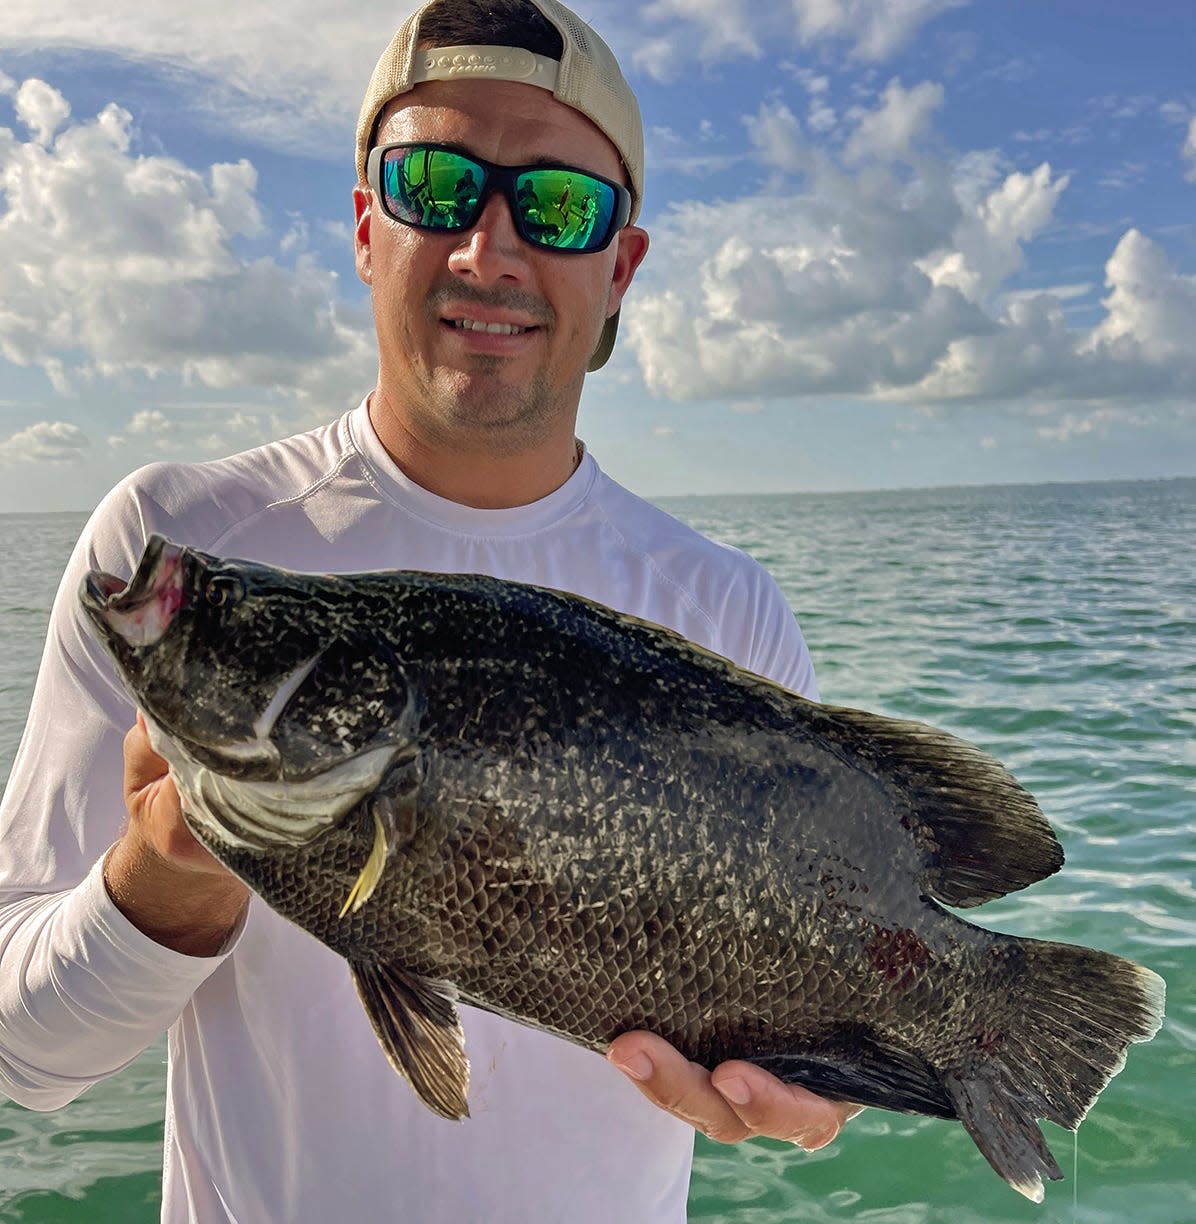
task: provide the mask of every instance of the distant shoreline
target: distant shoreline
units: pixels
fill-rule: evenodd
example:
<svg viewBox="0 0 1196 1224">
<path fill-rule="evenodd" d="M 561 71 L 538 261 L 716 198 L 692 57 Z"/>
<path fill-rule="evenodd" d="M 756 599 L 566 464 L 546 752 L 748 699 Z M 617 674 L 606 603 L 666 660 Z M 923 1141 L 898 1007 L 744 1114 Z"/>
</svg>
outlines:
<svg viewBox="0 0 1196 1224">
<path fill-rule="evenodd" d="M 1196 484 L 1196 475 L 1156 477 L 1127 477 L 1096 480 L 1060 480 L 1029 482 L 965 483 L 949 483 L 938 485 L 909 485 L 827 490 L 775 490 L 655 495 L 644 494 L 649 500 L 663 504 L 723 498 L 843 497 L 897 494 L 994 491 L 999 490 L 1042 490 L 1078 488 L 1109 488 L 1117 486 L 1154 486 L 1170 484 Z M 42 511 L 0 511 L 0 518 L 36 518 L 80 516 L 87 517 L 94 508 Z"/>
<path fill-rule="evenodd" d="M 1196 475 L 1188 476 L 1145 477 L 1124 477 L 1095 480 L 1059 480 L 1028 482 L 949 483 L 936 485 L 907 485 L 829 490 L 774 490 L 658 495 L 644 494 L 650 501 L 673 502 L 720 498 L 809 497 L 842 497 L 884 494 L 930 493 L 960 491 L 974 492 L 1008 490 L 1106 488 L 1121 486 L 1135 487 L 1174 484 L 1196 484 Z"/>
</svg>

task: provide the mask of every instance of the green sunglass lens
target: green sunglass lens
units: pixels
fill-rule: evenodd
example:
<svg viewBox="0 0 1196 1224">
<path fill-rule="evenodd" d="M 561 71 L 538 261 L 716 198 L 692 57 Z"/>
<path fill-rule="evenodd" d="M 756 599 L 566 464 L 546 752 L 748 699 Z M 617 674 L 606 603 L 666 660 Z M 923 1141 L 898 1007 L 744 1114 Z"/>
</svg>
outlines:
<svg viewBox="0 0 1196 1224">
<path fill-rule="evenodd" d="M 397 155 L 386 160 L 384 167 L 384 187 L 390 209 L 405 221 L 422 227 L 452 229 L 461 228 L 476 209 L 484 175 L 483 169 L 469 159 L 450 151 L 425 148 L 398 150 Z"/>
<path fill-rule="evenodd" d="M 548 247 L 573 250 L 587 250 L 605 238 L 616 203 L 615 193 L 609 185 L 577 171 L 547 169 L 528 171 L 516 176 L 516 199 L 524 228 L 533 241 Z"/>
<path fill-rule="evenodd" d="M 387 210 L 397 219 L 419 228 L 459 231 L 476 224 L 488 174 L 493 173 L 516 214 L 520 231 L 527 241 L 551 249 L 587 252 L 600 248 L 608 238 L 620 199 L 611 185 L 581 171 L 561 168 L 538 167 L 515 173 L 487 166 L 455 151 L 421 145 L 391 147 L 382 159 L 380 184 Z"/>
</svg>

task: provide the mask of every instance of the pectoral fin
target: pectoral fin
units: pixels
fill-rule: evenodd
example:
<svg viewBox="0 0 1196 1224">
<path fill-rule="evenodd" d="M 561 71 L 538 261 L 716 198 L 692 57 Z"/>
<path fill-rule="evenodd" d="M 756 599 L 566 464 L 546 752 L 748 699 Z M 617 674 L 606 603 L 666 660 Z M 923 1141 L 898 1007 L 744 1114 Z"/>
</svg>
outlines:
<svg viewBox="0 0 1196 1224">
<path fill-rule="evenodd" d="M 391 1065 L 405 1077 L 424 1104 L 440 1115 L 454 1120 L 468 1116 L 467 1094 L 470 1066 L 464 1050 L 464 1035 L 456 1009 L 457 989 L 449 982 L 422 977 L 392 966 L 351 962 L 350 969 L 362 1003 Z"/>
<path fill-rule="evenodd" d="M 353 885 L 339 914 L 341 919 L 350 911 L 355 913 L 367 902 L 374 891 L 381 877 L 387 858 L 388 848 L 385 828 L 376 808 L 371 808 L 375 831 L 375 836 L 371 851 L 359 875 Z"/>
<path fill-rule="evenodd" d="M 393 766 L 382 788 L 370 803 L 369 811 L 374 825 L 374 838 L 370 854 L 353 885 L 339 914 L 341 918 L 351 911 L 355 913 L 368 901 L 381 879 L 384 869 L 399 847 L 409 842 L 415 835 L 417 827 L 417 803 L 420 785 L 424 776 L 424 764 L 422 756 L 417 750 Z"/>
</svg>

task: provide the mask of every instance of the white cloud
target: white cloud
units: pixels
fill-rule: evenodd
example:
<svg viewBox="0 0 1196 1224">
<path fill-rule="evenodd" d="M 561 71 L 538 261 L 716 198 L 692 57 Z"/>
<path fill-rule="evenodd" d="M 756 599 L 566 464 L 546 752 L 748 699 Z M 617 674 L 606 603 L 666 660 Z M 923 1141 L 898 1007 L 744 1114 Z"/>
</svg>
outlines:
<svg viewBox="0 0 1196 1224">
<path fill-rule="evenodd" d="M 90 446 L 88 438 L 77 425 L 61 421 L 36 423 L 0 442 L 0 464 L 57 463 L 77 461 L 83 458 Z"/>
<path fill-rule="evenodd" d="M 320 231 L 328 239 L 341 246 L 346 250 L 351 249 L 353 237 L 353 229 L 347 222 L 340 220 L 322 220 L 316 223 Z"/>
<path fill-rule="evenodd" d="M 72 3 L 67 0 L 5 0 L 0 6 L 0 44 L 18 52 L 93 49 L 156 64 L 187 75 L 191 106 L 214 117 L 223 127 L 291 148 L 296 131 L 302 131 L 305 145 L 339 156 L 346 162 L 343 128 L 355 116 L 367 75 L 398 23 L 416 6 L 409 0 L 393 5 L 377 0 L 363 0 L 349 9 L 326 0 L 291 0 L 284 22 L 270 5 L 244 4 L 232 8 L 223 0 L 192 0 L 184 5 L 147 5 L 138 0 L 109 0 L 100 8 Z"/>
<path fill-rule="evenodd" d="M 215 164 L 210 168 L 211 192 L 211 207 L 213 214 L 226 233 L 257 236 L 262 230 L 261 216 L 256 200 L 257 174 L 255 168 L 244 158 L 234 164 L 225 163 Z"/>
<path fill-rule="evenodd" d="M 107 437 L 109 451 L 121 453 L 124 467 L 143 464 L 157 459 L 182 456 L 194 461 L 229 454 L 258 444 L 265 438 L 282 436 L 298 427 L 293 414 L 263 411 L 258 408 L 227 401 L 204 402 L 190 399 L 176 402 L 163 401 L 156 407 L 141 410 L 134 414 L 122 430 Z"/>
<path fill-rule="evenodd" d="M 966 4 L 968 0 L 792 0 L 801 39 L 808 43 L 829 39 L 842 39 L 852 42 L 854 54 L 865 60 L 881 61 L 890 57 L 907 44 L 922 26 L 940 14 Z"/>
<path fill-rule="evenodd" d="M 811 163 L 811 154 L 802 135 L 800 121 L 783 102 L 764 103 L 754 117 L 744 117 L 750 140 L 768 165 L 793 173 L 806 169 Z"/>
<path fill-rule="evenodd" d="M 600 12 L 586 11 L 585 18 L 610 37 L 617 51 L 627 50 L 634 66 L 661 81 L 676 80 L 686 62 L 696 58 L 707 65 L 722 60 L 755 58 L 792 38 L 795 29 L 801 44 L 846 43 L 855 58 L 873 62 L 885 61 L 908 44 L 921 27 L 943 12 L 966 4 L 969 0 L 792 0 L 789 9 L 779 3 L 761 4 L 758 0 L 656 0 L 641 7 L 611 3 L 600 5 Z M 645 25 L 637 34 L 636 23 L 627 10 L 630 6 Z"/>
<path fill-rule="evenodd" d="M 1073 284 L 1055 284 L 1045 287 L 1030 289 L 1009 291 L 1000 295 L 1000 302 L 1005 305 L 1017 301 L 1022 301 L 1043 296 L 1049 296 L 1061 302 L 1065 302 L 1085 298 L 1095 290 L 1095 284 L 1091 282 L 1082 282 Z"/>
<path fill-rule="evenodd" d="M 910 182 L 873 163 L 853 174 L 804 142 L 797 119 L 782 104 L 763 105 L 748 127 L 762 160 L 774 172 L 803 173 L 802 190 L 780 174 L 759 193 L 737 200 L 680 207 L 655 228 L 653 257 L 643 271 L 645 284 L 627 305 L 627 333 L 649 387 L 658 394 L 683 399 L 870 391 L 917 381 L 926 375 L 951 339 L 993 324 L 953 286 L 933 284 L 916 265 L 944 246 L 966 217 L 953 192 L 948 165 L 924 158 L 919 178 Z M 760 223 L 782 210 L 784 226 Z"/>
<path fill-rule="evenodd" d="M 886 235 L 917 245 L 917 227 L 885 226 L 874 213 L 852 212 L 852 204 L 840 194 L 845 232 L 818 229 L 817 218 L 793 206 L 794 239 L 779 245 L 758 219 L 776 206 L 767 196 L 686 210 L 657 240 L 667 265 L 682 266 L 702 240 L 718 227 L 728 238 L 690 265 L 699 272 L 632 301 L 628 314 L 628 335 L 650 390 L 673 399 L 698 399 L 749 395 L 782 396 L 837 392 L 869 393 L 874 387 L 906 383 L 925 374 L 950 338 L 976 325 L 981 316 L 953 289 L 936 287 L 877 241 Z"/>
<path fill-rule="evenodd" d="M 60 392 L 91 378 L 134 372 L 171 375 L 215 387 L 251 386 L 281 389 L 297 397 L 331 390 L 339 403 L 356 393 L 373 372 L 368 328 L 344 319 L 335 275 L 302 254 L 288 267 L 265 255 L 249 262 L 235 252 L 233 238 L 259 234 L 264 227 L 256 198 L 256 170 L 246 161 L 194 170 L 171 158 L 137 153 L 130 113 L 110 104 L 93 119 L 71 121 L 46 148 L 49 133 L 66 115 L 55 91 L 41 83 L 20 87 L 35 136 L 24 142 L 0 128 L 0 355 L 17 364 L 41 366 Z"/>
<path fill-rule="evenodd" d="M 920 266 L 936 285 L 952 285 L 972 301 L 979 301 L 994 293 L 1009 275 L 1023 266 L 1023 245 L 1042 231 L 1052 218 L 1055 206 L 1069 182 L 1068 176 L 1053 179 L 1050 165 L 1044 162 L 1029 174 L 1016 172 L 1009 175 L 965 213 L 952 235 L 948 247 L 921 262 Z"/>
<path fill-rule="evenodd" d="M 178 425 L 158 409 L 143 410 L 135 414 L 126 428 L 127 433 L 134 436 L 141 435 L 153 435 L 162 436 L 176 431 Z"/>
<path fill-rule="evenodd" d="M 0 6 L 0 45 L 41 55 L 58 50 L 97 50 L 160 66 L 186 81 L 191 106 L 224 129 L 293 152 L 296 131 L 302 132 L 304 147 L 348 163 L 344 133 L 355 117 L 367 75 L 397 26 L 415 7 L 414 0 L 365 0 L 348 7 L 325 0 L 291 0 L 283 23 L 270 5 L 250 4 L 230 9 L 225 0 L 193 0 L 185 5 L 146 6 L 142 0 L 110 0 L 100 9 L 60 0 L 5 0 Z M 621 0 L 592 0 L 582 14 L 608 39 L 623 61 L 661 80 L 674 79 L 696 61 L 706 66 L 754 55 L 793 32 L 793 18 L 782 5 L 760 5 L 754 0 L 659 0 L 641 7 Z M 882 60 L 936 14 L 954 6 L 952 0 L 796 0 L 797 29 L 804 41 L 846 40 L 865 58 Z"/>
<path fill-rule="evenodd" d="M 853 57 L 881 63 L 903 48 L 925 24 L 944 11 L 966 4 L 968 0 L 792 0 L 790 8 L 779 3 L 762 4 L 757 0 L 656 0 L 641 7 L 607 1 L 594 12 L 587 10 L 584 16 L 609 38 L 617 51 L 625 53 L 635 68 L 662 82 L 675 81 L 694 59 L 708 67 L 717 62 L 759 57 L 792 39 L 795 31 L 801 44 L 846 43 Z"/>
<path fill-rule="evenodd" d="M 990 317 L 988 327 L 970 334 L 951 338 L 929 372 L 913 386 L 887 389 L 885 398 L 924 403 L 964 402 L 987 399 L 1015 400 L 1038 394 L 1100 393 L 1091 384 L 1091 373 L 1084 369 L 1079 356 L 1080 338 L 1071 332 L 1058 301 L 1045 294 L 1011 302 L 1005 314 Z"/>
<path fill-rule="evenodd" d="M 1140 161 L 1125 160 L 1118 165 L 1103 172 L 1097 180 L 1101 187 L 1125 191 L 1139 186 L 1146 181 L 1149 168 L 1147 163 Z"/>
<path fill-rule="evenodd" d="M 669 127 L 649 124 L 645 133 L 645 163 L 652 167 L 653 174 L 672 172 L 699 179 L 705 184 L 724 175 L 746 156 L 740 148 L 728 149 L 715 139 L 709 129 L 699 124 L 696 143 Z"/>
<path fill-rule="evenodd" d="M 823 134 L 831 131 L 837 126 L 838 118 L 836 111 L 828 105 L 815 102 L 810 106 L 807 116 L 807 123 L 811 130 Z"/>
<path fill-rule="evenodd" d="M 649 23 L 659 23 L 673 18 L 694 25 L 701 36 L 697 52 L 703 57 L 717 59 L 760 56 L 761 49 L 752 31 L 751 8 L 747 0 L 655 0 L 643 7 L 642 13 Z M 654 45 L 650 58 L 652 73 L 658 79 L 671 79 L 676 76 L 678 66 L 675 41 L 671 39 L 657 39 L 655 44 L 663 42 L 674 47 L 671 55 L 663 53 L 659 45 Z M 645 59 L 637 53 L 633 56 L 633 63 L 643 64 Z"/>
<path fill-rule="evenodd" d="M 896 79 L 887 86 L 880 107 L 862 116 L 847 145 L 846 156 L 850 163 L 872 158 L 885 162 L 909 158 L 914 142 L 926 132 L 943 100 L 943 86 L 930 82 L 923 82 L 908 91 Z"/>
<path fill-rule="evenodd" d="M 70 107 L 61 93 L 43 81 L 36 79 L 28 79 L 16 90 L 15 107 L 17 117 L 28 129 L 38 143 L 44 146 L 50 143 L 55 133 L 70 115 Z"/>
<path fill-rule="evenodd" d="M 1129 362 L 1186 371 L 1190 381 L 1196 370 L 1196 352 L 1191 339 L 1196 335 L 1196 277 L 1180 275 L 1171 266 L 1163 249 L 1136 229 L 1131 229 L 1122 237 L 1106 265 L 1106 285 L 1111 292 L 1102 300 L 1107 312 L 1106 318 L 1093 330 L 1090 347 Z"/>
<path fill-rule="evenodd" d="M 1131 406 L 1142 402 L 1190 404 L 1196 389 L 1196 356 L 1189 339 L 1196 331 L 1196 278 L 1177 273 L 1161 247 L 1133 228 L 1121 238 L 1106 265 L 1105 317 L 1089 331 L 1069 328 L 1057 299 L 1044 294 L 1031 298 L 1015 298 L 990 332 L 953 341 L 933 371 L 916 387 L 891 397 L 931 400 L 1018 399 L 1049 397 L 1053 401 L 1082 400 L 1103 405 L 1086 416 L 1065 417 L 1055 428 L 1054 440 L 1067 441 L 1114 421 L 1137 424 L 1141 418 Z"/>
<path fill-rule="evenodd" d="M 167 72 L 187 91 L 187 106 L 220 128 L 292 153 L 297 131 L 306 150 L 349 164 L 344 137 L 356 116 L 367 75 L 398 25 L 415 7 L 415 0 L 363 0 L 349 7 L 327 0 L 290 0 L 284 22 L 269 4 L 243 4 L 232 9 L 224 0 L 192 0 L 184 5 L 147 5 L 141 0 L 108 0 L 100 9 L 62 0 L 5 0 L 0 6 L 0 46 L 44 57 L 57 51 L 95 50 L 155 66 Z M 925 24 L 963 0 L 793 0 L 792 5 L 751 0 L 658 0 L 642 5 L 622 0 L 590 0 L 582 14 L 611 44 L 622 61 L 658 79 L 673 80 L 698 63 L 703 69 L 791 45 L 795 33 L 804 44 L 846 43 L 857 57 L 880 62 L 898 50 Z"/>
<path fill-rule="evenodd" d="M 827 100 L 831 83 L 829 77 L 788 61 L 782 61 L 779 66 L 801 84 L 808 96 L 809 101 L 806 118 L 806 123 L 811 131 L 822 134 L 829 132 L 837 126 L 838 120 L 837 112 Z"/>
<path fill-rule="evenodd" d="M 1104 436 L 1112 424 L 1142 425 L 1139 414 L 1109 407 L 1101 407 L 1087 413 L 1077 412 L 1064 412 L 1056 424 L 1039 426 L 1036 432 L 1041 439 L 1066 445 L 1091 435 Z"/>
<path fill-rule="evenodd" d="M 811 96 L 818 96 L 827 92 L 830 87 L 830 81 L 827 76 L 805 69 L 795 69 L 794 74 L 803 85 Z"/>
<path fill-rule="evenodd" d="M 1183 159 L 1189 163 L 1184 177 L 1190 182 L 1196 182 L 1196 115 L 1193 115 L 1189 122 L 1186 138 L 1182 151 Z"/>
<path fill-rule="evenodd" d="M 657 82 L 666 83 L 674 80 L 680 65 L 674 40 L 669 37 L 659 36 L 642 40 L 633 52 L 632 61 L 636 69 Z"/>
<path fill-rule="evenodd" d="M 624 311 L 627 342 L 652 393 L 675 400 L 751 400 L 840 394 L 928 406 L 985 401 L 1107 404 L 1115 400 L 1179 402 L 1196 390 L 1196 279 L 1175 271 L 1162 248 L 1133 229 L 1121 238 L 1106 267 L 1107 294 L 1095 327 L 1074 327 L 1064 308 L 1092 291 L 1083 282 L 1039 290 L 1013 289 L 1009 282 L 1024 267 L 1027 247 L 1050 227 L 1070 180 L 1045 162 L 1029 170 L 1010 168 L 1001 155 L 984 150 L 953 160 L 935 142 L 929 125 L 938 102 L 936 92 L 890 86 L 863 139 L 837 160 L 830 149 L 809 144 L 798 120 L 781 101 L 764 104 L 749 122 L 750 139 L 766 177 L 745 197 L 679 205 L 655 225 L 652 254 Z M 856 157 L 865 146 L 871 154 L 901 154 L 899 161 Z"/>
</svg>

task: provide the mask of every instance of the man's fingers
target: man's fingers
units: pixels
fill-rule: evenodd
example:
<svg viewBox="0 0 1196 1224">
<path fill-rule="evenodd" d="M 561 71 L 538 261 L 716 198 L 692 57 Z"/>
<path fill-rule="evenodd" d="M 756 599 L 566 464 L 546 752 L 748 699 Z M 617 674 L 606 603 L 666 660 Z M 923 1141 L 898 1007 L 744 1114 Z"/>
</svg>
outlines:
<svg viewBox="0 0 1196 1224">
<path fill-rule="evenodd" d="M 143 717 L 139 714 L 135 724 L 125 736 L 124 749 L 126 803 L 135 832 L 164 859 L 178 866 L 206 873 L 224 873 L 225 869 L 193 835 L 183 819 L 180 800 L 166 760 L 155 752 L 151 746 Z"/>
<path fill-rule="evenodd" d="M 624 1034 L 611 1043 L 607 1056 L 654 1103 L 717 1141 L 731 1143 L 756 1135 L 792 1142 L 810 1151 L 826 1146 L 835 1138 L 846 1121 L 862 1110 L 860 1106 L 826 1100 L 799 1086 L 785 1083 L 759 1067 L 744 1061 L 724 1062 L 712 1073 L 686 1059 L 667 1042 L 646 1032 Z"/>
<path fill-rule="evenodd" d="M 810 1152 L 825 1146 L 836 1137 L 846 1121 L 860 1111 L 861 1107 L 827 1100 L 798 1085 L 784 1083 L 764 1070 L 748 1062 L 728 1062 L 719 1066 L 711 1076 L 713 1088 L 723 1096 L 751 1134 L 792 1142 Z"/>
<path fill-rule="evenodd" d="M 731 1106 L 711 1085 L 709 1072 L 684 1058 L 676 1049 L 662 1039 L 647 1033 L 637 1032 L 622 1035 L 611 1044 L 606 1057 L 625 1074 L 649 1100 L 714 1140 L 729 1143 L 736 1142 L 748 1136 L 750 1131 Z"/>
<path fill-rule="evenodd" d="M 139 711 L 136 722 L 126 735 L 124 741 L 125 790 L 128 797 L 168 774 L 168 763 L 152 749 L 143 717 Z"/>
</svg>

